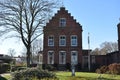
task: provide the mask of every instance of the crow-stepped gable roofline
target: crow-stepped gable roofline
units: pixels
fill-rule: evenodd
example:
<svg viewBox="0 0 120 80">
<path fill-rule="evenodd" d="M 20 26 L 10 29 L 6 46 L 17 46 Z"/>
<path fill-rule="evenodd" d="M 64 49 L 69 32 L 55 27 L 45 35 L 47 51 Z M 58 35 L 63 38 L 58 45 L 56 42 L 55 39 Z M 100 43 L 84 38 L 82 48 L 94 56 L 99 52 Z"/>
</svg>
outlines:
<svg viewBox="0 0 120 80">
<path fill-rule="evenodd" d="M 62 17 L 60 18 L 64 17 L 68 17 L 66 18 L 70 17 L 73 21 L 74 19 L 74 21 L 78 26 L 82 27 L 82 26 L 79 22 L 75 21 L 77 20 L 73 18 L 75 17 L 71 16 L 71 13 L 67 12 L 69 11 L 64 8 L 66 7 L 60 7 L 60 10 L 56 11 L 58 12 L 56 13 L 55 14 L 49 21 L 46 25 L 47 26 L 51 24 L 51 21 L 52 23 L 57 16 L 57 20 L 58 18 Z M 61 16 L 61 14 L 62 14 L 62 15 Z M 67 15 L 66 16 L 66 14 L 67 14 Z M 58 16 L 59 14 L 59 17 Z"/>
</svg>

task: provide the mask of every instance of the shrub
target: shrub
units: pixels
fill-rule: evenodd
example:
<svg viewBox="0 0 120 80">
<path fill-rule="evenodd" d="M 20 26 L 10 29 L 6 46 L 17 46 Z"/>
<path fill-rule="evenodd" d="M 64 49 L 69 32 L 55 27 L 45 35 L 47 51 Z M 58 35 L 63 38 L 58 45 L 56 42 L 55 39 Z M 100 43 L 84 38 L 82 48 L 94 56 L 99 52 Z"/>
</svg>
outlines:
<svg viewBox="0 0 120 80">
<path fill-rule="evenodd" d="M 57 63 L 53 63 L 55 64 L 53 65 L 55 70 L 58 70 L 58 64 Z"/>
<path fill-rule="evenodd" d="M 2 63 L 1 65 L 0 63 L 0 73 L 4 73 L 10 70 L 10 64 L 6 63 Z"/>
<path fill-rule="evenodd" d="M 12 72 L 20 70 L 27 68 L 23 66 L 12 66 L 11 72 L 12 70 Z"/>
<path fill-rule="evenodd" d="M 55 74 L 51 72 L 45 71 L 47 70 L 42 70 L 35 68 L 29 68 L 25 70 L 21 70 L 17 72 L 14 72 L 12 75 L 13 79 L 11 80 L 27 80 L 25 79 L 32 80 L 34 78 L 40 79 L 45 78 L 56 78 Z"/>
<path fill-rule="evenodd" d="M 55 71 L 57 69 L 52 65 L 48 65 L 50 64 L 46 65 L 46 69 L 49 71 Z"/>
<path fill-rule="evenodd" d="M 96 73 L 100 73 L 99 74 L 101 73 L 100 69 L 96 69 Z"/>
<path fill-rule="evenodd" d="M 96 63 L 92 63 L 94 64 L 91 64 L 91 71 L 93 72 L 97 71 L 96 70 L 100 65 Z"/>
<path fill-rule="evenodd" d="M 66 68 L 69 72 L 71 69 L 71 64 L 70 63 L 66 63 Z"/>
<path fill-rule="evenodd" d="M 114 64 L 110 64 L 109 66 L 103 66 L 99 69 L 96 70 L 97 73 L 103 73 L 116 74 L 120 74 L 120 62 L 119 64 L 117 63 L 112 63 Z"/>
<path fill-rule="evenodd" d="M 120 74 L 120 64 L 114 63 L 112 64 L 111 64 L 108 66 L 109 68 L 110 73 L 113 74 Z"/>
<path fill-rule="evenodd" d="M 81 63 L 79 63 L 75 66 L 77 66 L 77 71 L 81 71 L 82 67 L 81 69 Z"/>
<path fill-rule="evenodd" d="M 101 68 L 96 70 L 97 73 L 103 73 L 101 74 L 108 72 L 109 70 L 108 66 L 102 66 Z"/>
</svg>

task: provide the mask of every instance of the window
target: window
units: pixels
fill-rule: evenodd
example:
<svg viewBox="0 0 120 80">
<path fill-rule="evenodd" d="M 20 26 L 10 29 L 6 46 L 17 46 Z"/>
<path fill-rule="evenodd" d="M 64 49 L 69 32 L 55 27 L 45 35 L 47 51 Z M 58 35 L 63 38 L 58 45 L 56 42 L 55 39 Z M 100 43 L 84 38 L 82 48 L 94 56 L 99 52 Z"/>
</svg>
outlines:
<svg viewBox="0 0 120 80">
<path fill-rule="evenodd" d="M 66 64 L 66 52 L 64 51 L 60 51 L 59 54 L 59 64 Z"/>
<path fill-rule="evenodd" d="M 72 63 L 77 64 L 78 62 L 78 52 L 76 51 L 71 51 L 71 64 L 74 64 Z"/>
<path fill-rule="evenodd" d="M 48 51 L 48 64 L 54 64 L 54 52 L 52 51 Z"/>
<path fill-rule="evenodd" d="M 66 25 L 66 18 L 60 18 L 59 25 L 61 27 L 65 27 Z"/>
<path fill-rule="evenodd" d="M 77 36 L 76 35 L 72 35 L 71 38 L 71 46 L 77 46 Z"/>
<path fill-rule="evenodd" d="M 54 37 L 53 36 L 49 36 L 48 39 L 48 46 L 54 46 Z"/>
<path fill-rule="evenodd" d="M 66 36 L 62 35 L 59 37 L 59 46 L 66 46 Z"/>
</svg>

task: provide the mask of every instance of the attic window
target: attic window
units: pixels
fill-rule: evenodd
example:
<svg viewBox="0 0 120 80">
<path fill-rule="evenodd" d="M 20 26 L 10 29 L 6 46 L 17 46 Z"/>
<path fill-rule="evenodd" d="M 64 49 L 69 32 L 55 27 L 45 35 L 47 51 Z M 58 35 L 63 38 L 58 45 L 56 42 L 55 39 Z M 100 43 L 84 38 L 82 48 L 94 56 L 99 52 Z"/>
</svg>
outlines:
<svg viewBox="0 0 120 80">
<path fill-rule="evenodd" d="M 60 18 L 59 23 L 60 28 L 61 27 L 65 27 L 66 25 L 66 18 Z"/>
</svg>

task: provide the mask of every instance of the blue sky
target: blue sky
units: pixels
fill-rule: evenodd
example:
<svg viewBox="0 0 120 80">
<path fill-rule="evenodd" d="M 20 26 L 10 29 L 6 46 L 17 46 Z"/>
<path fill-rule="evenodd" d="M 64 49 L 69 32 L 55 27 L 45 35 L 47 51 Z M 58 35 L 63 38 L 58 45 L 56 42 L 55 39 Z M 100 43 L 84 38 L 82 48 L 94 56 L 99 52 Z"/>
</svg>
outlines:
<svg viewBox="0 0 120 80">
<path fill-rule="evenodd" d="M 74 15 L 74 17 L 77 21 L 78 22 L 82 25 L 83 31 L 83 48 L 86 49 L 88 48 L 87 40 L 88 32 L 90 33 L 90 47 L 93 49 L 100 46 L 100 44 L 106 41 L 111 42 L 117 42 L 118 37 L 117 36 L 117 25 L 120 21 L 119 19 L 120 17 L 120 9 L 119 4 L 120 6 L 120 0 L 64 0 L 64 5 L 68 11 L 73 17 Z"/>
<path fill-rule="evenodd" d="M 64 5 L 66 9 L 77 21 L 78 22 L 82 25 L 83 31 L 83 49 L 87 49 L 88 47 L 87 41 L 88 33 L 89 31 L 90 35 L 90 45 L 91 49 L 95 49 L 95 48 L 100 46 L 100 44 L 106 41 L 111 42 L 117 42 L 118 37 L 117 36 L 117 25 L 120 21 L 119 19 L 120 17 L 120 9 L 119 4 L 120 6 L 120 0 L 63 0 Z M 14 50 L 18 53 L 16 54 L 20 54 L 21 51 L 23 46 L 21 44 L 20 40 L 12 39 L 8 39 L 10 40 L 5 40 L 4 43 L 1 39 L 0 42 L 0 53 L 7 54 L 8 49 L 11 48 L 16 49 Z"/>
</svg>

